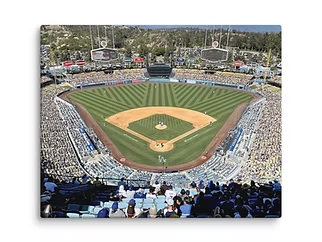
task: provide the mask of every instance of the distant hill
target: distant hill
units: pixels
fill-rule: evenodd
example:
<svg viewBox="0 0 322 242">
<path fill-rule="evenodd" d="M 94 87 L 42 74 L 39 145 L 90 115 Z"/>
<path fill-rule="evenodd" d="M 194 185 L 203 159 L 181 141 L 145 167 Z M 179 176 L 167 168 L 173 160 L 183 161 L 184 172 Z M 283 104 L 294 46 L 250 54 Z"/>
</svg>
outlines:
<svg viewBox="0 0 322 242">
<path fill-rule="evenodd" d="M 113 48 L 113 42 L 115 48 L 120 50 L 127 57 L 131 56 L 135 53 L 142 57 L 146 56 L 147 51 L 154 56 L 164 56 L 168 57 L 171 51 L 178 51 L 178 55 L 181 55 L 181 49 L 190 48 L 209 48 L 214 40 L 219 42 L 221 48 L 233 47 L 238 50 L 267 53 L 270 48 L 273 56 L 281 56 L 281 26 L 257 25 L 232 25 L 230 33 L 227 32 L 228 26 L 226 25 L 222 26 L 224 31 L 219 31 L 220 25 L 213 26 L 209 25 L 144 25 L 140 26 L 134 25 L 119 25 L 115 26 L 93 25 L 42 25 L 41 30 L 40 41 L 42 45 L 50 45 L 51 57 L 56 56 L 63 60 L 70 58 L 72 52 L 80 51 L 84 53 L 85 58 L 90 59 L 90 49 L 101 48 L 99 44 L 102 39 L 106 39 L 108 48 Z M 212 30 L 214 27 L 214 31 L 208 31 L 206 36 L 206 29 Z M 79 52 L 75 59 L 79 59 Z M 186 55 L 194 56 L 191 53 Z M 112 34 L 112 33 L 114 33 L 114 40 Z"/>
<path fill-rule="evenodd" d="M 231 25 L 230 28 L 238 31 L 245 32 L 253 32 L 257 33 L 270 32 L 281 32 L 281 26 L 279 25 Z M 229 25 L 124 25 L 127 26 L 139 26 L 140 28 L 147 29 L 161 29 L 182 28 L 190 28 L 209 29 L 213 29 L 213 28 L 217 29 L 221 27 L 225 29 L 228 29 Z"/>
</svg>

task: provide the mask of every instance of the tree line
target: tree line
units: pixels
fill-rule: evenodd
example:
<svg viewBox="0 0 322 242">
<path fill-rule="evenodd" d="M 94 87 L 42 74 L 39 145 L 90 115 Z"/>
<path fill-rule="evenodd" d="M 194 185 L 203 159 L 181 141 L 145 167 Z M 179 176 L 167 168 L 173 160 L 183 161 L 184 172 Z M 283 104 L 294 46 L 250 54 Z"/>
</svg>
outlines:
<svg viewBox="0 0 322 242">
<path fill-rule="evenodd" d="M 270 48 L 273 54 L 281 59 L 281 32 L 263 33 L 241 32 L 233 29 L 229 31 L 222 29 L 208 29 L 206 34 L 206 29 L 190 28 L 166 29 L 165 30 L 157 29 L 143 29 L 138 27 L 114 26 L 112 32 L 112 26 L 98 26 L 94 25 L 90 27 L 89 25 L 65 25 L 53 27 L 51 26 L 41 26 L 41 36 L 40 40 L 41 44 L 50 45 L 52 52 L 68 58 L 68 53 L 76 51 L 90 52 L 91 46 L 98 49 L 100 40 L 106 40 L 108 44 L 107 47 L 112 48 L 112 34 L 114 31 L 114 44 L 117 49 L 127 57 L 131 57 L 133 53 L 138 53 L 140 57 L 144 57 L 148 51 L 154 56 L 162 55 L 168 58 L 171 51 L 177 51 L 181 48 L 205 48 L 205 36 L 207 36 L 206 43 L 206 48 L 210 48 L 213 41 L 221 42 L 219 48 L 226 48 L 227 45 L 242 50 L 247 50 L 261 52 L 267 52 Z M 90 29 L 92 34 L 92 43 L 90 36 Z M 228 35 L 230 40 L 227 41 Z"/>
</svg>

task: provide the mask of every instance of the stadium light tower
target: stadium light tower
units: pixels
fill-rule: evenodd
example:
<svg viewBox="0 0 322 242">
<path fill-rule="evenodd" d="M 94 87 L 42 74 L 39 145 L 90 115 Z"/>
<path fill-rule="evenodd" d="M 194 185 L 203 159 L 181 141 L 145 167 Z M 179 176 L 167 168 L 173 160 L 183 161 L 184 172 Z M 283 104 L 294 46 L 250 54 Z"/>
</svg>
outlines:
<svg viewBox="0 0 322 242">
<path fill-rule="evenodd" d="M 112 39 L 113 49 L 115 49 L 114 36 L 114 27 L 112 24 Z"/>
<path fill-rule="evenodd" d="M 94 49 L 93 44 L 92 32 L 91 25 L 89 26 L 90 30 L 90 34 L 91 46 L 92 51 Z"/>
<path fill-rule="evenodd" d="M 227 38 L 226 49 L 228 49 L 229 40 L 230 26 L 231 25 L 229 25 L 227 33 Z"/>
<path fill-rule="evenodd" d="M 98 40 L 98 48 L 100 48 L 100 41 L 99 30 L 99 26 L 97 24 L 97 28 Z"/>
<path fill-rule="evenodd" d="M 105 34 L 105 41 L 107 41 L 107 37 L 106 26 L 104 26 Z"/>
<path fill-rule="evenodd" d="M 207 29 L 206 27 L 205 38 L 205 44 L 204 48 L 206 49 L 207 39 Z"/>
<path fill-rule="evenodd" d="M 268 69 L 269 64 L 271 55 L 271 49 L 269 49 L 267 56 L 266 68 L 264 74 L 264 82 L 266 82 L 267 75 Z"/>
<path fill-rule="evenodd" d="M 221 24 L 220 31 L 219 44 L 219 49 L 221 47 L 221 43 L 222 33 L 222 26 Z"/>
</svg>

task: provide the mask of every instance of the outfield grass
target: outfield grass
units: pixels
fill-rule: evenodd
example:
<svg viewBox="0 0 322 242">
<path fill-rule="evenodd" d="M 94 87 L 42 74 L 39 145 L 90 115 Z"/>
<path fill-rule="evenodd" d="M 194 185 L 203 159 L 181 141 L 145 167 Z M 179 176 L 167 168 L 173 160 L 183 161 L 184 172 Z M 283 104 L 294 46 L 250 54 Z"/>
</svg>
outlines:
<svg viewBox="0 0 322 242">
<path fill-rule="evenodd" d="M 128 128 L 141 134 L 153 140 L 170 140 L 184 133 L 185 133 L 194 128 L 194 126 L 190 123 L 180 119 L 164 114 L 156 114 L 146 118 L 133 122 L 129 124 Z M 156 129 L 155 127 L 160 121 L 164 123 L 167 127 L 166 129 L 162 130 Z"/>
<path fill-rule="evenodd" d="M 108 117 L 120 112 L 131 109 L 140 107 L 157 106 L 169 106 L 185 108 L 203 112 L 217 120 L 212 126 L 207 126 L 184 138 L 174 143 L 174 148 L 168 152 L 161 153 L 166 159 L 168 165 L 174 165 L 186 163 L 200 156 L 234 110 L 238 105 L 251 99 L 251 95 L 244 92 L 237 91 L 232 89 L 225 89 L 206 86 L 186 85 L 171 83 L 144 83 L 143 84 L 116 86 L 93 89 L 84 89 L 79 92 L 69 94 L 69 98 L 83 105 L 93 117 L 125 157 L 136 162 L 151 165 L 159 166 L 158 157 L 159 153 L 150 149 L 147 142 L 105 121 L 104 118 Z M 144 125 L 137 120 L 134 125 L 134 129 L 140 128 Z M 153 122 L 146 127 L 147 132 L 149 127 L 157 125 Z M 139 133 L 143 133 L 142 129 Z"/>
</svg>

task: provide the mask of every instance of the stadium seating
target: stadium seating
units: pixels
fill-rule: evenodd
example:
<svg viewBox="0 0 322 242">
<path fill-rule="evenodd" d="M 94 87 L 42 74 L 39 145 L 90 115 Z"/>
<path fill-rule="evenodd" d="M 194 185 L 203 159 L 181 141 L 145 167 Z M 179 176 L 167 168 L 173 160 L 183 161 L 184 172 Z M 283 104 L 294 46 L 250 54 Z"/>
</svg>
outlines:
<svg viewBox="0 0 322 242">
<path fill-rule="evenodd" d="M 68 217 L 72 218 L 85 217 L 95 218 L 101 209 L 100 205 L 102 201 L 104 207 L 111 208 L 113 201 L 109 201 L 109 193 L 117 190 L 116 183 L 121 177 L 125 177 L 131 186 L 144 189 L 144 194 L 148 193 L 149 189 L 145 187 L 146 181 L 166 181 L 174 187 L 174 191 L 178 194 L 183 189 L 192 189 L 188 186 L 193 180 L 197 183 L 201 180 L 206 181 L 205 186 L 211 181 L 221 183 L 217 190 L 211 189 L 213 206 L 221 207 L 228 193 L 233 203 L 237 206 L 236 194 L 245 198 L 243 206 L 252 208 L 251 217 L 258 217 L 273 218 L 281 216 L 279 208 L 272 209 L 275 198 L 280 198 L 280 191 L 273 191 L 274 179 L 281 180 L 280 166 L 281 160 L 280 138 L 281 128 L 281 94 L 265 88 L 257 91 L 263 98 L 247 107 L 231 135 L 240 127 L 243 131 L 238 142 L 228 157 L 217 152 L 204 164 L 195 168 L 173 173 L 155 173 L 137 170 L 127 167 L 116 161 L 96 135 L 92 129 L 88 128 L 78 114 L 74 106 L 55 96 L 64 89 L 50 85 L 42 88 L 41 129 L 41 167 L 43 174 L 54 179 L 59 189 L 59 194 L 66 199 L 63 209 L 49 194 L 48 201 L 41 201 L 57 207 L 52 213 L 50 217 Z M 187 71 L 177 72 L 176 78 L 187 79 L 208 80 L 220 83 L 247 85 L 250 81 L 248 76 L 228 76 L 218 72 L 212 75 L 205 74 L 200 71 L 193 72 Z M 224 185 L 232 178 L 248 184 L 253 180 L 267 185 L 256 185 L 255 194 L 250 194 L 248 190 L 234 190 Z M 160 211 L 167 207 L 164 196 L 158 195 L 155 200 L 147 199 L 136 199 L 136 208 L 149 209 L 154 203 Z M 105 81 L 127 79 L 134 77 L 123 72 L 108 76 L 100 74 L 95 75 L 96 80 Z M 90 83 L 93 79 L 89 76 L 83 75 L 79 76 L 69 76 L 75 85 Z M 95 177 L 103 178 L 115 177 L 115 180 L 104 180 L 105 190 L 96 188 L 92 183 Z M 180 215 L 184 217 L 214 218 L 214 214 L 201 214 L 193 208 L 191 214 Z M 85 174 L 89 176 L 87 185 L 72 184 L 72 178 L 77 177 L 79 182 Z M 94 142 L 98 150 L 92 151 L 86 142 L 86 135 Z M 93 194 L 93 198 L 80 202 L 79 197 L 83 196 L 85 191 Z M 126 209 L 129 199 L 125 198 L 119 201 L 119 209 Z M 227 149 L 231 143 L 228 135 L 220 146 Z M 268 173 L 265 178 L 261 175 L 264 171 Z M 86 132 L 85 136 L 81 133 L 81 129 Z M 141 76 L 141 72 L 133 75 Z M 271 156 L 267 162 L 267 154 Z M 225 212 L 219 216 L 224 218 Z M 267 207 L 261 206 L 267 202 Z M 266 148 L 262 143 L 268 144 Z M 237 209 L 233 211 L 238 214 Z M 79 159 L 76 153 L 80 155 Z"/>
</svg>

